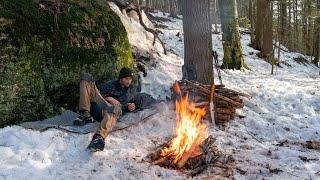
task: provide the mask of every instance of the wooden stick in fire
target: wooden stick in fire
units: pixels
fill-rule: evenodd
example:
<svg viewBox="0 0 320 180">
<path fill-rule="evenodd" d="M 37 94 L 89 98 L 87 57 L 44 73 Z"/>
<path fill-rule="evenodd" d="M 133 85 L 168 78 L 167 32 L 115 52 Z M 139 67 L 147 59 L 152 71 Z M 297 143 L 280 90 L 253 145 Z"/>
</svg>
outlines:
<svg viewBox="0 0 320 180">
<path fill-rule="evenodd" d="M 176 98 L 175 96 L 176 100 L 181 100 L 182 98 L 182 93 L 180 88 L 179 85 L 178 81 L 175 81 L 173 85 L 173 90 L 175 94 Z"/>
<path fill-rule="evenodd" d="M 211 123 L 215 124 L 215 116 L 216 118 L 215 114 L 216 110 L 215 103 L 216 102 L 215 97 L 215 85 L 213 82 L 211 86 L 210 99 L 210 111 L 211 119 Z"/>
</svg>

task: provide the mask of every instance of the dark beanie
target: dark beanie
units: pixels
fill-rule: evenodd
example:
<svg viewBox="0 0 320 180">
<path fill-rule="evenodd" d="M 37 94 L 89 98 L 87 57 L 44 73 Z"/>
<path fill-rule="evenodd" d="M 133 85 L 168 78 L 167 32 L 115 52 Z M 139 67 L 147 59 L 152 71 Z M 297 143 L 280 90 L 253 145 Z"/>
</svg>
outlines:
<svg viewBox="0 0 320 180">
<path fill-rule="evenodd" d="M 125 67 L 121 69 L 119 75 L 118 79 L 119 77 L 119 79 L 127 77 L 133 77 L 132 70 L 129 68 Z"/>
</svg>

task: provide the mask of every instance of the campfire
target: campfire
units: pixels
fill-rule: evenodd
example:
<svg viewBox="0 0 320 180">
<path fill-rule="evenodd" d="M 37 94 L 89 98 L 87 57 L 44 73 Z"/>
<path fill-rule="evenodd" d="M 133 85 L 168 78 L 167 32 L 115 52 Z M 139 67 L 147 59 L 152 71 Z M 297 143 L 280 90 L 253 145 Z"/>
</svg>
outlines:
<svg viewBox="0 0 320 180">
<path fill-rule="evenodd" d="M 194 176 L 205 170 L 208 166 L 212 165 L 219 168 L 223 168 L 230 173 L 230 168 L 227 164 L 233 160 L 228 156 L 224 155 L 213 143 L 217 140 L 212 136 L 208 134 L 208 121 L 204 122 L 207 112 L 209 112 L 208 103 L 200 103 L 190 100 L 189 93 L 184 90 L 192 90 L 193 96 L 200 101 L 207 100 L 209 91 L 206 86 L 187 81 L 182 81 L 179 83 L 175 82 L 172 89 L 176 100 L 175 104 L 176 118 L 175 134 L 171 140 L 156 149 L 156 151 L 148 155 L 147 157 L 152 164 L 168 168 L 187 170 L 189 175 Z M 239 106 L 241 105 L 242 101 L 235 99 L 240 94 L 225 88 L 222 90 L 223 86 L 215 86 L 219 88 L 214 90 L 220 104 L 222 102 L 226 103 L 225 108 L 233 109 L 235 104 Z M 219 112 L 217 117 L 220 118 L 222 112 Z M 198 94 L 193 92 L 201 92 Z M 227 109 L 222 109 L 226 112 Z M 234 110 L 229 112 L 234 113 Z M 233 95 L 229 92 L 232 91 Z M 180 87 L 182 84 L 182 90 Z"/>
<path fill-rule="evenodd" d="M 177 124 L 176 127 L 176 136 L 169 142 L 168 146 L 161 150 L 161 157 L 168 158 L 172 158 L 172 162 L 180 168 L 185 164 L 186 160 L 190 157 L 194 157 L 202 154 L 200 146 L 203 142 L 208 136 L 207 129 L 207 125 L 202 122 L 201 121 L 204 116 L 206 112 L 205 108 L 196 108 L 194 104 L 189 102 L 188 93 L 186 96 L 176 101 Z"/>
<path fill-rule="evenodd" d="M 188 93 L 184 96 L 182 96 L 181 91 L 178 85 L 174 86 L 176 92 L 180 92 L 179 96 L 176 100 L 176 121 L 175 136 L 167 143 L 161 147 L 156 152 L 149 155 L 151 160 L 152 164 L 170 168 L 179 169 L 193 169 L 192 175 L 197 174 L 205 169 L 206 166 L 208 165 L 220 156 L 219 152 L 214 145 L 215 140 L 212 136 L 208 136 L 208 127 L 207 123 L 202 122 L 207 110 L 203 107 L 199 108 L 193 103 L 189 101 L 189 97 Z"/>
</svg>

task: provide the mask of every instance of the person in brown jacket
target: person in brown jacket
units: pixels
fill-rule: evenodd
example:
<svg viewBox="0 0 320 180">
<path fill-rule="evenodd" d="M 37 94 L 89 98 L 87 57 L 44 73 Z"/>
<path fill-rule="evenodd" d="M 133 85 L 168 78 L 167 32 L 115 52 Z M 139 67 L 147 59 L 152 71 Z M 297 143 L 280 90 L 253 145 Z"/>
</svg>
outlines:
<svg viewBox="0 0 320 180">
<path fill-rule="evenodd" d="M 137 109 L 136 105 L 134 102 L 135 93 L 134 89 L 132 85 L 132 77 L 133 77 L 131 69 L 125 67 L 120 70 L 119 76 L 117 80 L 111 81 L 106 84 L 102 85 L 99 90 L 96 85 L 92 75 L 87 73 L 81 76 L 80 85 L 80 98 L 79 102 L 80 124 L 77 125 L 84 125 L 80 123 L 93 122 L 94 120 L 101 121 L 100 125 L 94 135 L 91 142 L 88 147 L 88 149 L 94 152 L 97 151 L 103 151 L 105 144 L 105 139 L 115 125 L 118 118 L 125 112 L 131 112 Z"/>
</svg>

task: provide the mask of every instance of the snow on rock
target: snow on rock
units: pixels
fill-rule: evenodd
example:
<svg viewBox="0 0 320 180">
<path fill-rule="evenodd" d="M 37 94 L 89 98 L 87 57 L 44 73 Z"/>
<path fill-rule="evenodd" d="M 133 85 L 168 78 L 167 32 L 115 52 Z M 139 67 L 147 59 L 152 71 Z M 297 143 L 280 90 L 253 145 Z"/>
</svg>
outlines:
<svg viewBox="0 0 320 180">
<path fill-rule="evenodd" d="M 139 19 L 137 14 L 135 11 L 131 11 L 127 14 L 126 12 L 121 12 L 118 6 L 111 2 L 109 2 L 109 5 L 114 12 L 119 16 L 127 32 L 130 44 L 133 46 L 134 50 L 136 50 L 136 48 L 141 52 L 162 51 L 162 48 L 160 43 L 156 41 L 156 42 L 155 46 L 152 45 L 153 39 L 153 34 L 144 30 L 143 26 L 139 23 Z M 146 25 L 147 27 L 152 28 L 153 26 L 151 22 L 149 21 L 144 12 L 142 12 L 143 21 Z"/>
<path fill-rule="evenodd" d="M 320 84 L 319 69 L 311 65 L 304 66 L 293 61 L 293 57 L 304 56 L 298 53 L 281 52 L 281 60 L 286 61 L 291 67 L 275 68 L 276 75 L 270 75 L 271 65 L 255 55 L 259 52 L 248 46 L 250 40 L 248 35 L 242 35 L 241 40 L 243 47 L 245 60 L 251 71 L 222 70 L 223 81 L 226 86 L 252 95 L 251 99 L 244 98 L 245 107 L 237 112 L 247 117 L 241 119 L 237 118 L 224 126 L 218 127 L 209 126 L 209 133 L 217 138 L 216 144 L 221 150 L 235 158 L 236 168 L 234 172 L 235 179 L 320 179 L 320 151 L 305 148 L 303 144 L 308 140 L 320 140 Z M 44 132 L 33 131 L 24 129 L 18 126 L 13 126 L 0 129 L 0 179 L 69 179 L 73 178 L 80 179 L 187 179 L 185 175 L 180 172 L 151 165 L 143 161 L 144 157 L 159 145 L 167 141 L 172 135 L 175 123 L 175 115 L 172 104 L 163 103 L 158 106 L 159 112 L 147 121 L 136 126 L 110 134 L 106 141 L 106 149 L 102 152 L 92 154 L 85 150 L 93 134 L 80 135 L 52 129 Z M 183 42 L 182 21 L 177 18 L 163 24 L 169 27 L 160 30 L 164 33 L 159 36 L 164 40 L 169 51 L 168 55 L 162 54 L 162 47 L 152 46 L 152 40 L 136 20 L 122 13 L 115 5 L 111 3 L 112 9 L 119 15 L 127 30 L 131 45 L 145 51 L 153 53 L 153 57 L 157 64 L 151 69 L 146 77 L 141 76 L 142 80 L 142 90 L 160 99 L 170 95 L 169 88 L 173 81 L 182 77 L 181 67 L 183 63 Z M 218 52 L 220 63 L 223 55 L 221 39 L 221 34 L 213 34 L 213 48 Z M 205 178 L 212 168 L 196 178 Z M 154 13 L 155 16 L 163 16 L 163 13 Z"/>
<path fill-rule="evenodd" d="M 146 31 L 144 29 L 137 19 L 134 14 L 128 17 L 127 13 L 122 13 L 119 8 L 115 4 L 110 2 L 109 4 L 112 10 L 115 11 L 120 18 L 126 29 L 128 34 L 130 44 L 133 46 L 134 51 L 149 57 L 157 63 L 155 68 L 153 67 L 149 69 L 148 73 L 153 75 L 144 77 L 143 77 L 141 73 L 142 91 L 151 94 L 155 98 L 164 100 L 168 97 L 170 97 L 170 88 L 174 80 L 181 79 L 182 77 L 182 72 L 176 69 L 181 69 L 183 59 L 175 54 L 168 52 L 168 55 L 163 54 L 163 49 L 159 41 L 157 39 L 154 47 L 152 44 L 153 42 L 153 34 Z M 153 28 L 152 24 L 147 17 L 143 11 L 142 13 L 143 21 L 148 27 Z"/>
</svg>

